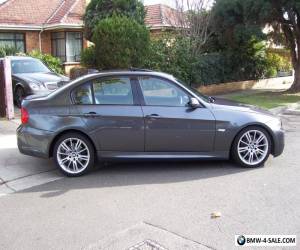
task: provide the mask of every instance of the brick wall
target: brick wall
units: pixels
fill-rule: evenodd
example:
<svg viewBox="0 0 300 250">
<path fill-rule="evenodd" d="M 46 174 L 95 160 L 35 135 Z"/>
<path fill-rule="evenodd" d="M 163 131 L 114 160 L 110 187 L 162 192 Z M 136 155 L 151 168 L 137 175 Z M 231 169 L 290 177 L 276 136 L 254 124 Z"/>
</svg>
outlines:
<svg viewBox="0 0 300 250">
<path fill-rule="evenodd" d="M 26 52 L 30 52 L 33 50 L 39 50 L 40 45 L 39 44 L 39 31 L 27 31 L 26 34 Z M 41 36 L 42 42 L 42 52 L 45 53 L 51 54 L 51 33 L 49 32 L 42 32 Z"/>
<path fill-rule="evenodd" d="M 30 51 L 35 50 L 39 49 L 39 32 L 37 31 L 26 31 L 25 40 L 26 38 L 26 52 L 32 52 Z"/>
<path fill-rule="evenodd" d="M 47 31 L 46 31 L 41 34 L 42 46 L 42 52 L 44 53 L 51 54 L 51 32 Z"/>
</svg>

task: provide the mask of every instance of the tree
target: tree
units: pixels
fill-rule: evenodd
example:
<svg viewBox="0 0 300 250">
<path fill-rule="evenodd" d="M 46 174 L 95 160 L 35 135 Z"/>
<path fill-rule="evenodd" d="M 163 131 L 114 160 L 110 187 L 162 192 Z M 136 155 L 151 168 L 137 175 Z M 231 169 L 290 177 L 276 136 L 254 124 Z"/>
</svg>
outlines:
<svg viewBox="0 0 300 250">
<path fill-rule="evenodd" d="M 175 13 L 175 17 L 170 17 L 168 21 L 171 25 L 176 27 L 179 35 L 190 41 L 190 46 L 191 54 L 195 55 L 199 55 L 201 53 L 204 46 L 212 34 L 212 32 L 209 28 L 211 20 L 211 13 L 209 10 L 209 0 L 175 0 L 176 9 L 174 13 Z"/>
<path fill-rule="evenodd" d="M 267 64 L 266 49 L 263 43 L 267 36 L 262 31 L 260 23 L 255 22 L 255 19 L 248 15 L 249 7 L 243 0 L 217 0 L 212 10 L 212 25 L 211 29 L 215 32 L 205 47 L 211 52 L 217 52 L 221 54 L 224 59 L 224 80 L 232 81 L 243 80 L 257 79 L 265 76 Z"/>
<path fill-rule="evenodd" d="M 283 34 L 284 38 L 285 44 L 289 49 L 291 54 L 292 62 L 295 73 L 294 82 L 290 89 L 291 92 L 296 92 L 300 91 L 300 0 L 217 0 L 215 4 L 216 8 L 224 8 L 223 12 L 226 16 L 225 21 L 235 27 L 239 26 L 248 29 L 252 27 L 256 34 L 262 33 L 262 29 L 268 25 L 273 28 L 274 32 L 271 33 L 276 41 L 278 34 Z"/>
<path fill-rule="evenodd" d="M 148 50 L 149 40 L 149 31 L 145 26 L 140 24 L 131 18 L 124 16 L 113 15 L 98 22 L 98 23 L 94 29 L 92 40 L 95 45 L 95 55 L 97 68 L 102 69 L 117 69 L 135 67 L 141 66 Z"/>
<path fill-rule="evenodd" d="M 103 19 L 110 17 L 115 14 L 129 17 L 134 19 L 138 24 L 144 24 L 145 12 L 144 7 L 141 1 L 137 0 L 91 0 L 89 4 L 86 9 L 84 17 L 85 29 L 85 35 L 88 40 L 91 40 L 93 36 L 93 31 L 98 22 Z"/>
</svg>

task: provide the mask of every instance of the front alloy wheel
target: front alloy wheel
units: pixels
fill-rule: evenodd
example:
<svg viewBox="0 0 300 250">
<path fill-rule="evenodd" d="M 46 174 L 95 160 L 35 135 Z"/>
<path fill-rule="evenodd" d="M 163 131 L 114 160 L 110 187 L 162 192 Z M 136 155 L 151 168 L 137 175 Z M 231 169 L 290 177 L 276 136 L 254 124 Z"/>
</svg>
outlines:
<svg viewBox="0 0 300 250">
<path fill-rule="evenodd" d="M 271 147 L 271 143 L 269 135 L 263 128 L 257 127 L 251 127 L 243 130 L 239 134 L 235 140 L 233 147 L 233 157 L 237 163 L 243 166 L 248 167 L 258 167 L 264 164 L 264 162 L 268 159 L 270 152 Z"/>
<path fill-rule="evenodd" d="M 88 139 L 83 136 L 79 134 L 68 134 L 61 137 L 56 143 L 54 149 L 54 157 L 55 161 L 59 168 L 65 175 L 70 176 L 79 176 L 84 174 L 93 166 L 94 162 L 94 151 L 93 147 L 91 143 Z"/>
</svg>

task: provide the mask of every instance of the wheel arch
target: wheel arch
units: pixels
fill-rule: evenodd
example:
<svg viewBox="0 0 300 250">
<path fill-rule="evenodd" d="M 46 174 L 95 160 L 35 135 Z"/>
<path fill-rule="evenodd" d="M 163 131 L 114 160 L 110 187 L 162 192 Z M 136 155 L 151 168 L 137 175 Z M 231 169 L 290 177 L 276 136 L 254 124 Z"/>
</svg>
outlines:
<svg viewBox="0 0 300 250">
<path fill-rule="evenodd" d="M 270 128 L 268 128 L 265 124 L 261 123 L 254 123 L 252 124 L 247 124 L 240 128 L 236 133 L 233 138 L 231 142 L 230 149 L 230 158 L 232 155 L 233 145 L 237 137 L 240 133 L 243 130 L 250 127 L 259 127 L 265 130 L 268 134 L 270 138 L 271 142 L 271 154 L 275 153 L 274 152 L 274 147 L 275 147 L 274 143 L 274 139 L 273 134 Z"/>
<path fill-rule="evenodd" d="M 49 157 L 53 157 L 53 154 L 54 146 L 58 139 L 62 136 L 69 133 L 77 133 L 87 138 L 91 143 L 94 149 L 96 155 L 97 150 L 96 146 L 94 142 L 88 134 L 78 129 L 68 129 L 66 130 L 60 131 L 52 140 L 49 147 Z"/>
<path fill-rule="evenodd" d="M 15 84 L 15 86 L 13 90 L 14 92 L 19 88 L 23 88 L 25 91 L 25 87 L 23 83 L 19 81 Z"/>
</svg>

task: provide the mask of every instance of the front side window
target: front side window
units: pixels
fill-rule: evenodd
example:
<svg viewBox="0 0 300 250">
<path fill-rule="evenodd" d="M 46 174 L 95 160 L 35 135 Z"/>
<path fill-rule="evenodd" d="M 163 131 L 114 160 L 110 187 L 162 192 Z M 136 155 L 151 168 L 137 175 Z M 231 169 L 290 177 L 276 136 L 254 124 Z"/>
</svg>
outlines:
<svg viewBox="0 0 300 250">
<path fill-rule="evenodd" d="M 90 83 L 86 83 L 76 88 L 72 93 L 73 101 L 74 99 L 75 104 L 80 105 L 82 105 L 93 104 L 93 100 L 91 88 L 91 84 Z"/>
<path fill-rule="evenodd" d="M 0 33 L 0 47 L 5 47 L 3 46 L 12 47 L 16 49 L 20 52 L 25 52 L 25 38 L 24 34 L 20 33 L 1 32 Z"/>
<path fill-rule="evenodd" d="M 79 62 L 83 44 L 82 32 L 54 32 L 56 33 L 52 33 L 52 55 L 57 57 L 61 59 L 62 62 Z"/>
<path fill-rule="evenodd" d="M 128 77 L 117 77 L 115 78 L 99 79 L 94 81 L 93 86 L 94 90 L 95 104 L 120 105 L 132 105 L 133 103 L 133 97 L 131 85 L 130 80 Z"/>
<path fill-rule="evenodd" d="M 158 78 L 145 76 L 139 79 L 145 102 L 146 105 L 157 106 L 169 106 L 182 107 L 186 106 L 189 101 L 189 97 L 186 92 L 181 89 L 175 85 L 165 80 Z"/>
</svg>

